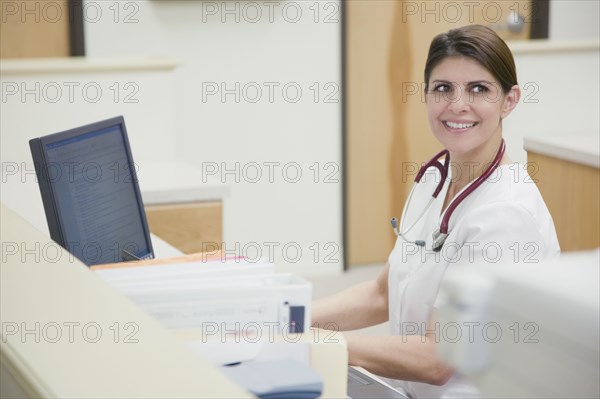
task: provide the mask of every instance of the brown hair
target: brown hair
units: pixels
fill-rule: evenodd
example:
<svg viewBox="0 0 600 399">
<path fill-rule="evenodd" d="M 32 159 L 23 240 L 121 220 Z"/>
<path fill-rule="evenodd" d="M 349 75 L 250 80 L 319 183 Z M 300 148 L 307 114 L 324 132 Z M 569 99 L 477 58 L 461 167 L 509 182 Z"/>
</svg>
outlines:
<svg viewBox="0 0 600 399">
<path fill-rule="evenodd" d="M 504 94 L 508 93 L 513 85 L 518 85 L 514 60 L 508 45 L 491 29 L 481 25 L 469 25 L 437 35 L 432 41 L 430 46 L 424 73 L 425 81 L 425 90 L 428 91 L 429 80 L 432 70 L 445 58 L 454 56 L 471 58 L 478 62 L 492 74 L 499 82 Z"/>
</svg>

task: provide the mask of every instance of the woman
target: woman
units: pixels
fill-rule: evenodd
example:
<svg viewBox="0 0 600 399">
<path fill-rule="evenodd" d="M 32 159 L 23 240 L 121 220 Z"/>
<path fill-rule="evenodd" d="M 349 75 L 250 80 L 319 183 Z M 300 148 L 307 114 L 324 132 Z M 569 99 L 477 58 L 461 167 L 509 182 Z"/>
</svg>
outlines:
<svg viewBox="0 0 600 399">
<path fill-rule="evenodd" d="M 340 330 L 353 330 L 389 321 L 392 335 L 384 337 L 351 335 L 347 337 L 350 364 L 361 366 L 378 375 L 390 378 L 392 385 L 402 388 L 412 397 L 462 397 L 477 396 L 477 392 L 467 381 L 444 364 L 436 355 L 434 329 L 430 328 L 435 321 L 434 308 L 440 284 L 447 268 L 468 264 L 506 261 L 525 262 L 558 255 L 560 250 L 552 220 L 538 190 L 522 166 L 513 163 L 504 152 L 502 122 L 517 105 L 520 95 L 513 57 L 505 42 L 490 29 L 479 25 L 472 25 L 437 35 L 431 44 L 425 69 L 425 94 L 430 127 L 435 137 L 447 151 L 438 166 L 429 168 L 415 187 L 404 209 L 397 240 L 386 267 L 377 280 L 363 283 L 326 298 L 315 301 L 313 308 L 313 322 L 315 326 L 333 325 Z M 437 234 L 444 223 L 448 225 L 448 231 Z M 431 202 L 432 194 L 438 187 L 442 190 Z M 442 173 L 449 156 L 448 175 Z"/>
</svg>

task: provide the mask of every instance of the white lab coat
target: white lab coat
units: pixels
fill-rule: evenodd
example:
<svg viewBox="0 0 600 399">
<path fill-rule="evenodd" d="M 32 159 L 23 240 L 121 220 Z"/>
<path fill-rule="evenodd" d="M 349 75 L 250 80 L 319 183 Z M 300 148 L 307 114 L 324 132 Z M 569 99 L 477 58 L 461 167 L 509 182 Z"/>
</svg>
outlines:
<svg viewBox="0 0 600 399">
<path fill-rule="evenodd" d="M 441 220 L 441 208 L 452 176 L 448 177 L 443 189 L 421 219 L 406 236 L 408 242 L 399 236 L 389 258 L 389 320 L 392 335 L 424 334 L 436 303 L 439 288 L 447 268 L 486 262 L 533 262 L 558 255 L 560 251 L 552 219 L 535 184 L 522 165 L 512 164 L 501 166 L 456 208 L 449 221 L 449 234 L 441 252 L 432 251 L 432 233 L 439 228 Z M 392 385 L 403 389 L 412 397 L 461 398 L 478 397 L 478 392 L 463 376 L 455 374 L 448 383 L 440 387 L 427 384 L 394 380 L 389 381 Z M 415 222 L 429 201 L 441 177 L 435 168 L 430 168 L 415 189 L 409 209 L 404 208 L 400 229 L 402 233 Z M 427 244 L 423 248 L 414 244 L 414 240 L 424 240 Z"/>
</svg>

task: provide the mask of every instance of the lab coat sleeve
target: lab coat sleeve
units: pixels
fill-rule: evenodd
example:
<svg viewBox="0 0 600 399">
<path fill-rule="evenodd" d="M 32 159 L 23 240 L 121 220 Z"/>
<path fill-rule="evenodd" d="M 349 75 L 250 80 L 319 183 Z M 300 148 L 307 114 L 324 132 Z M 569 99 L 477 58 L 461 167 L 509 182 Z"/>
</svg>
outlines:
<svg viewBox="0 0 600 399">
<path fill-rule="evenodd" d="M 498 202 L 483 205 L 474 209 L 457 225 L 456 246 L 457 264 L 475 263 L 537 263 L 543 259 L 557 255 L 559 251 L 551 219 L 546 218 L 533 214 L 521 204 L 512 202 Z"/>
</svg>

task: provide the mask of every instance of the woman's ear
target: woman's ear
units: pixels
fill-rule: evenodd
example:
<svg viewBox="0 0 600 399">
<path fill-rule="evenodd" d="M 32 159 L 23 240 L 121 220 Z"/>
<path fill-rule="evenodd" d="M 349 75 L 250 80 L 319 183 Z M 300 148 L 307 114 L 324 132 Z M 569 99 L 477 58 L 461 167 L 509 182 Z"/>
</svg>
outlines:
<svg viewBox="0 0 600 399">
<path fill-rule="evenodd" d="M 510 114 L 517 105 L 520 99 L 521 93 L 520 87 L 518 85 L 514 85 L 506 95 L 504 101 L 501 117 L 503 119 Z"/>
</svg>

